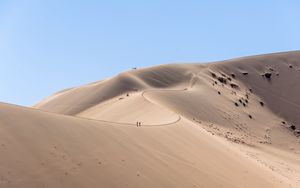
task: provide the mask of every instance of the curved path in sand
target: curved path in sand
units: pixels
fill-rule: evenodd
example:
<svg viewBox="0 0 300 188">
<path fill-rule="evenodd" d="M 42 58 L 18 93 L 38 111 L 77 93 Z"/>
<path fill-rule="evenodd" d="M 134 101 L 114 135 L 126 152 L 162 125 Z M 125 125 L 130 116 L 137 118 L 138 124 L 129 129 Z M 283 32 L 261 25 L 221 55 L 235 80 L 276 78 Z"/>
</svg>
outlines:
<svg viewBox="0 0 300 188">
<path fill-rule="evenodd" d="M 79 116 L 66 115 L 58 113 L 53 112 L 49 112 L 44 110 L 34 108 L 34 109 L 45 112 L 54 114 L 59 115 L 67 116 L 76 118 L 88 120 L 97 122 L 108 123 L 116 125 L 125 126 L 137 126 L 136 123 L 132 123 L 120 122 L 106 120 L 96 119 Z M 141 96 L 147 101 L 155 105 L 160 105 L 152 101 L 145 96 L 145 94 L 150 92 L 165 91 L 186 91 L 186 89 L 153 89 L 149 90 L 146 90 L 142 92 Z M 181 121 L 182 117 L 177 113 L 168 109 L 166 110 L 170 111 L 178 116 L 176 120 L 167 123 L 157 124 L 143 124 L 140 126 L 149 127 L 153 127 L 164 126 L 173 125 L 180 121 Z M 163 108 L 165 108 L 164 106 Z"/>
<path fill-rule="evenodd" d="M 155 105 L 160 105 L 152 101 L 148 98 L 147 98 L 145 94 L 150 92 L 163 91 L 185 91 L 185 89 L 173 89 L 175 90 L 169 89 L 150 89 L 152 90 L 147 90 L 143 91 L 141 95 L 144 99 L 150 103 L 154 104 Z M 177 114 L 176 112 L 172 111 L 172 113 L 176 114 L 178 116 L 176 120 L 167 123 L 155 124 L 142 124 L 142 126 L 150 127 L 165 126 L 176 124 L 178 122 L 182 119 L 181 115 Z M 113 121 L 105 120 L 95 119 L 83 117 L 79 117 L 80 118 L 95 121 L 107 123 L 110 123 L 118 125 L 136 126 L 136 123 L 117 122 Z M 172 110 L 166 109 L 170 111 Z M 74 117 L 78 117 L 79 116 L 76 116 Z"/>
</svg>

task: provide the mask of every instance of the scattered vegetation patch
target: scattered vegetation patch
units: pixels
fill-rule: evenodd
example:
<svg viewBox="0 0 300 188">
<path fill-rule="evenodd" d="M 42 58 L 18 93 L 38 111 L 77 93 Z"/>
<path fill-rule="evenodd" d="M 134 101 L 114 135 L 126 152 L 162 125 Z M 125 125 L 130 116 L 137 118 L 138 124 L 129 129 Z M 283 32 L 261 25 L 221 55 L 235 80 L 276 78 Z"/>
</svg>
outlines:
<svg viewBox="0 0 300 188">
<path fill-rule="evenodd" d="M 234 83 L 230 83 L 231 88 L 235 89 L 239 89 L 239 86 L 238 85 Z"/>
<path fill-rule="evenodd" d="M 237 106 L 239 106 L 237 102 L 235 102 L 235 106 L 239 107 Z"/>
<path fill-rule="evenodd" d="M 250 115 L 247 116 L 251 119 L 254 118 Z"/>
<path fill-rule="evenodd" d="M 248 100 L 243 98 L 240 98 L 238 101 L 239 103 L 245 107 L 247 106 Z"/>
<path fill-rule="evenodd" d="M 284 122 L 286 121 L 281 121 L 281 122 L 283 125 L 285 127 L 291 131 L 295 136 L 299 137 L 300 135 L 300 130 L 298 129 L 297 128 L 295 125 L 288 123 Z"/>
<path fill-rule="evenodd" d="M 261 106 L 264 106 L 264 102 L 261 101 L 259 102 Z"/>
<path fill-rule="evenodd" d="M 217 80 L 224 84 L 227 84 L 227 82 L 226 78 L 222 77 L 218 77 L 217 79 L 219 79 Z"/>
<path fill-rule="evenodd" d="M 272 73 L 268 72 L 267 72 L 265 73 L 264 74 L 264 75 L 267 79 L 271 79 Z"/>
<path fill-rule="evenodd" d="M 296 130 L 296 129 L 295 125 L 291 125 L 290 127 L 292 130 Z"/>
<path fill-rule="evenodd" d="M 214 79 L 215 78 L 217 77 L 215 73 L 211 73 L 211 75 Z"/>
</svg>

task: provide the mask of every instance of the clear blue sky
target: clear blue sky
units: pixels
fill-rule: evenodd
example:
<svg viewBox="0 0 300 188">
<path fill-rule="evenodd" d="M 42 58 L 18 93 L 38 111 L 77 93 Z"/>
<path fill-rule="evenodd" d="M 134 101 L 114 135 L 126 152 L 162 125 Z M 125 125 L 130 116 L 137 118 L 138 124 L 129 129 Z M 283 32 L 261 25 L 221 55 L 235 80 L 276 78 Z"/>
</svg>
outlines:
<svg viewBox="0 0 300 188">
<path fill-rule="evenodd" d="M 0 0 L 0 101 L 24 105 L 31 105 L 50 94 L 65 88 L 103 79 L 134 67 L 141 67 L 174 62 L 203 62 L 221 60 L 241 56 L 282 51 L 296 50 L 300 49 L 300 1 L 294 0 L 253 0 L 249 1 L 231 0 L 222 1 L 204 0 L 185 1 L 167 0 L 132 1 L 132 0 L 109 1 L 43 0 L 22 0 L 18 1 L 10 0 Z"/>
</svg>

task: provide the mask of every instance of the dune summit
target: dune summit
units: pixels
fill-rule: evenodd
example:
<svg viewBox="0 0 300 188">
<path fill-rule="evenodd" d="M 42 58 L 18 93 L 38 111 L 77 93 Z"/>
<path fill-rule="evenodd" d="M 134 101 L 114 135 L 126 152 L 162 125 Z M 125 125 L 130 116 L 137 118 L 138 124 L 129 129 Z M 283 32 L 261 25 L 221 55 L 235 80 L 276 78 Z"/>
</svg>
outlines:
<svg viewBox="0 0 300 188">
<path fill-rule="evenodd" d="M 30 108 L 0 103 L 0 187 L 73 187 L 156 187 L 169 188 L 179 187 L 243 188 L 264 187 L 273 188 L 300 187 L 300 84 L 300 52 L 296 51 L 247 57 L 205 64 L 171 64 L 132 70 L 120 74 L 112 78 L 78 87 L 67 89 L 56 93 L 39 102 Z"/>
</svg>

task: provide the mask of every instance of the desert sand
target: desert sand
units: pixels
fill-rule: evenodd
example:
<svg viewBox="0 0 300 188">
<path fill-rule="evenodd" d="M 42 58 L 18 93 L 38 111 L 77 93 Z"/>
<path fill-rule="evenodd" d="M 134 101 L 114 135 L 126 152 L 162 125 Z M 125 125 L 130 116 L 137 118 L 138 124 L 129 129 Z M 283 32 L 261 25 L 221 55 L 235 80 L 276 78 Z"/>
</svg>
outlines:
<svg viewBox="0 0 300 188">
<path fill-rule="evenodd" d="M 18 188 L 75 187 L 144 188 L 150 187 L 175 188 L 191 187 L 206 188 L 251 188 L 258 187 L 275 188 L 300 187 L 300 86 L 300 51 L 295 51 L 246 57 L 211 63 L 171 64 L 130 70 L 108 79 L 81 86 L 63 90 L 48 97 L 31 107 L 24 107 L 0 102 L 0 187 L 7 188 L 14 187 Z"/>
</svg>

